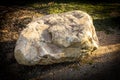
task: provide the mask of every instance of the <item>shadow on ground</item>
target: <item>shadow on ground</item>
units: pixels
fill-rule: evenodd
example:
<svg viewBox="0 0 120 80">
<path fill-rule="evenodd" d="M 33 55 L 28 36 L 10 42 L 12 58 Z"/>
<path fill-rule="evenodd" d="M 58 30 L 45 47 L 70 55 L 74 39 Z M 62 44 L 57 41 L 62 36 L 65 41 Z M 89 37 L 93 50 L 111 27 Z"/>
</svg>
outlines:
<svg viewBox="0 0 120 80">
<path fill-rule="evenodd" d="M 70 63 L 63 63 L 51 65 L 45 66 L 35 65 L 37 66 L 25 66 L 17 64 L 16 60 L 15 60 L 13 55 L 15 44 L 16 41 L 13 41 L 9 42 L 4 42 L 0 43 L 1 47 L 0 49 L 3 49 L 0 52 L 1 52 L 0 57 L 0 62 L 1 69 L 0 76 L 0 80 L 34 80 L 92 80 L 119 80 L 120 78 L 120 64 L 120 58 L 119 60 L 120 55 L 120 51 L 118 51 L 110 52 L 109 55 L 107 55 L 108 53 L 105 53 L 101 56 L 103 57 L 97 57 L 91 58 L 95 61 L 97 60 L 97 62 L 91 62 L 88 61 L 89 63 L 74 62 Z M 106 61 L 102 59 L 104 58 L 108 58 L 113 57 L 114 55 L 114 58 L 106 60 Z M 118 47 L 120 47 L 119 45 Z"/>
<path fill-rule="evenodd" d="M 120 16 L 116 16 L 118 17 L 113 17 L 102 19 L 96 19 L 93 21 L 97 31 L 104 31 L 109 34 L 110 33 L 114 33 L 113 29 L 115 29 L 119 31 L 120 29 L 119 20 L 120 22 Z"/>
</svg>

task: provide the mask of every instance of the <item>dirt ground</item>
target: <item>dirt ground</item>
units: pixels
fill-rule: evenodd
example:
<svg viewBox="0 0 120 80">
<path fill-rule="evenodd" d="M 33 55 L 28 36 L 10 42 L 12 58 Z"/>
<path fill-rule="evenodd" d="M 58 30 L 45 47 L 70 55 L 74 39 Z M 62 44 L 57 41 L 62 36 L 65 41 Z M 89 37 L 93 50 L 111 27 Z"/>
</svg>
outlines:
<svg viewBox="0 0 120 80">
<path fill-rule="evenodd" d="M 17 38 L 18 38 L 20 32 L 26 27 L 25 25 L 31 21 L 33 19 L 42 15 L 43 14 L 39 14 L 35 11 L 31 9 L 11 8 L 0 6 L 0 30 L 0 80 L 120 80 L 120 36 L 120 32 L 117 30 L 113 30 L 114 32 L 115 33 L 107 34 L 103 31 L 97 31 L 97 35 L 99 39 L 100 45 L 99 49 L 95 51 L 88 57 L 86 57 L 82 60 L 78 62 L 74 62 L 68 63 L 68 62 L 57 64 L 50 65 L 44 66 L 40 65 L 32 66 L 27 66 L 21 65 L 17 63 L 14 57 L 14 50 Z M 36 16 L 31 16 L 34 14 Z M 19 11 L 17 10 L 22 9 Z"/>
</svg>

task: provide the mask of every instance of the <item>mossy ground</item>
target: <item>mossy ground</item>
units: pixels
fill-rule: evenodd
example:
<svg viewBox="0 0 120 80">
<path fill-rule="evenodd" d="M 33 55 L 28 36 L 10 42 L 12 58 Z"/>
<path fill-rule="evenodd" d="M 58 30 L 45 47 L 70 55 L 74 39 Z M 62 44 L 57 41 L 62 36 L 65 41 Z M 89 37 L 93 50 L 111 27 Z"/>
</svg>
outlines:
<svg viewBox="0 0 120 80">
<path fill-rule="evenodd" d="M 52 14 L 65 12 L 75 10 L 81 10 L 86 12 L 90 15 L 91 15 L 94 21 L 94 24 L 96 28 L 96 30 L 104 30 L 108 33 L 113 32 L 109 29 L 113 28 L 111 29 L 116 29 L 117 27 L 117 30 L 120 26 L 119 27 L 120 13 L 120 4 L 118 3 L 95 3 L 97 4 L 93 3 L 88 3 L 72 2 L 68 2 L 64 3 L 63 1 L 63 3 L 61 2 L 57 3 L 59 2 L 50 2 L 46 3 L 39 3 L 29 4 L 28 6 L 38 10 L 43 9 L 46 14 Z"/>
</svg>

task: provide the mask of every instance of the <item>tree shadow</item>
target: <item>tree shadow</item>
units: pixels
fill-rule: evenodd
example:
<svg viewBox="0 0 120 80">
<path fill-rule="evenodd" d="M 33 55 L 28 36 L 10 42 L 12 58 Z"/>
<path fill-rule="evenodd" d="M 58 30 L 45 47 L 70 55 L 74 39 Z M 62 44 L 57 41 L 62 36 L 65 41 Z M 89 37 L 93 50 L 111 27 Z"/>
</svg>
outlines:
<svg viewBox="0 0 120 80">
<path fill-rule="evenodd" d="M 0 42 L 0 54 L 1 52 L 0 57 L 0 68 L 1 66 L 0 75 L 0 79 L 3 80 L 18 80 L 16 79 L 24 80 L 32 78 L 37 76 L 38 75 L 42 74 L 43 72 L 46 73 L 50 71 L 52 71 L 52 69 L 56 69 L 63 68 L 66 66 L 71 65 L 69 64 L 73 64 L 72 62 L 68 62 L 56 64 L 46 66 L 42 65 L 30 66 L 21 65 L 16 62 L 14 55 L 14 50 L 16 42 L 17 41 L 8 41 L 4 42 Z"/>
<path fill-rule="evenodd" d="M 27 66 L 21 65 L 17 63 L 14 57 L 14 50 L 16 41 L 8 41 L 6 42 L 0 42 L 0 53 L 1 51 L 0 58 L 0 64 L 1 68 L 0 77 L 1 80 L 18 80 L 16 79 L 24 80 L 28 79 L 35 80 L 68 80 L 97 80 L 113 80 L 120 79 L 120 74 L 119 70 L 120 64 L 119 66 L 120 62 L 119 56 L 120 58 L 120 53 L 119 51 L 115 51 L 108 53 L 111 54 L 111 58 L 112 56 L 116 56 L 110 61 L 107 61 L 94 63 L 87 64 L 89 63 L 81 64 L 81 62 L 67 62 L 61 63 L 50 65 L 45 65 Z M 106 53 L 100 57 L 96 58 L 91 58 L 94 60 L 100 60 L 105 57 L 107 53 Z"/>
<path fill-rule="evenodd" d="M 117 51 L 118 50 L 111 52 L 107 52 L 107 51 L 100 56 L 96 56 L 92 58 L 93 61 L 98 60 L 98 62 L 88 63 L 86 63 L 82 65 L 81 62 L 65 63 L 56 64 L 52 65 L 40 66 L 39 65 L 37 66 L 31 67 L 33 66 L 29 67 L 24 67 L 29 70 L 27 71 L 29 72 L 30 70 L 31 74 L 28 74 L 29 78 L 27 79 L 31 78 L 32 80 L 36 79 L 35 80 L 39 79 L 44 80 L 92 80 L 90 79 L 95 80 L 109 80 L 107 79 L 111 80 L 120 79 L 120 74 L 119 70 L 120 64 L 119 66 L 120 62 L 120 58 L 119 60 L 120 55 L 120 51 L 119 50 Z M 108 59 L 111 58 L 113 59 Z"/>
<path fill-rule="evenodd" d="M 108 32 L 108 34 L 113 32 L 109 29 L 113 29 L 120 30 L 120 24 L 119 26 L 120 16 L 117 17 L 113 17 L 102 19 L 95 19 L 93 22 L 95 26 L 97 31 L 106 31 L 107 34 Z"/>
<path fill-rule="evenodd" d="M 16 63 L 13 52 L 14 52 L 15 42 L 17 41 L 10 41 L 6 42 L 0 42 L 0 65 L 1 69 L 0 72 L 1 70 L 0 75 L 0 79 L 3 80 L 9 80 L 7 79 L 12 78 L 14 79 L 12 80 L 16 80 L 13 78 L 18 78 L 17 77 L 16 73 L 15 75 L 16 72 L 14 71 L 14 67 L 10 69 L 9 70 L 9 66 L 15 63 Z M 16 77 L 13 77 L 14 76 Z"/>
</svg>

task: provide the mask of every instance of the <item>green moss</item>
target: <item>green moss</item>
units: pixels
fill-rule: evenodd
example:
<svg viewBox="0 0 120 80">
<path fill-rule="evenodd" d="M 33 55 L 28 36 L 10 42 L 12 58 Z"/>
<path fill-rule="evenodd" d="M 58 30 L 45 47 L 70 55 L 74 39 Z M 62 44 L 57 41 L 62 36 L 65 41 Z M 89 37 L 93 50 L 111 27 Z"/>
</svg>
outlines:
<svg viewBox="0 0 120 80">
<path fill-rule="evenodd" d="M 36 10 L 41 10 L 45 13 L 43 14 L 52 14 L 65 12 L 73 10 L 81 10 L 86 12 L 92 16 L 94 20 L 94 24 L 96 28 L 96 30 L 101 31 L 99 30 L 104 30 L 109 33 L 110 33 L 112 32 L 108 29 L 110 28 L 114 28 L 118 27 L 117 28 L 119 27 L 119 23 L 116 24 L 115 20 L 114 22 L 114 17 L 116 21 L 116 17 L 118 21 L 117 22 L 119 21 L 117 17 L 119 17 L 120 15 L 120 8 L 119 10 L 120 5 L 119 3 L 115 4 L 116 3 L 102 3 L 98 4 L 100 3 L 95 4 L 89 3 L 71 2 L 64 3 L 64 2 L 62 3 L 61 1 L 60 3 L 54 2 L 50 2 L 46 3 L 35 3 L 27 6 L 34 8 Z"/>
<path fill-rule="evenodd" d="M 28 6 L 30 6 L 34 8 L 41 9 L 48 8 L 44 10 L 46 10 L 46 14 L 47 13 L 51 14 L 64 12 L 74 10 L 82 10 L 92 15 L 92 17 L 96 19 L 99 18 L 103 18 L 110 17 L 110 15 L 115 16 L 114 12 L 112 15 L 113 10 L 114 11 L 120 12 L 119 8 L 120 6 L 120 4 L 115 4 L 117 5 L 113 4 L 94 4 L 96 5 L 85 3 L 79 3 L 75 2 L 63 3 L 50 2 L 48 3 L 35 3 Z"/>
</svg>

